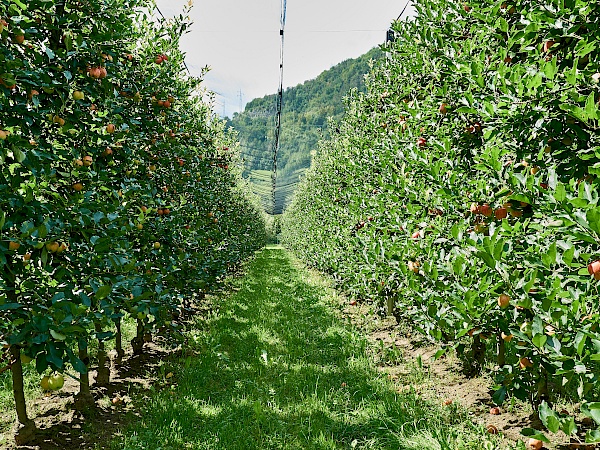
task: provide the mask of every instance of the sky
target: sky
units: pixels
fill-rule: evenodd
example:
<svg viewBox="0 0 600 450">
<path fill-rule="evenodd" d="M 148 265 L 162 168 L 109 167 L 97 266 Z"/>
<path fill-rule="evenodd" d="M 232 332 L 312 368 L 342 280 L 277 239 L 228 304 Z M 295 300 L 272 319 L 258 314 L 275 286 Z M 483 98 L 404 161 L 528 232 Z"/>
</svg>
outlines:
<svg viewBox="0 0 600 450">
<path fill-rule="evenodd" d="M 279 86 L 281 0 L 195 0 L 190 16 L 193 22 L 190 32 L 183 37 L 181 45 L 186 55 L 186 62 L 192 75 L 199 75 L 203 67 L 208 66 L 212 69 L 204 78 L 206 88 L 216 93 L 214 110 L 218 115 L 230 117 L 252 99 L 276 93 Z M 405 6 L 407 0 L 287 0 L 284 54 L 284 88 L 294 86 L 317 77 L 320 73 L 349 58 L 356 58 L 385 41 L 386 31 Z M 157 5 L 164 16 L 169 17 L 180 14 L 188 0 L 156 0 Z M 405 16 L 411 13 L 408 9 Z"/>
</svg>

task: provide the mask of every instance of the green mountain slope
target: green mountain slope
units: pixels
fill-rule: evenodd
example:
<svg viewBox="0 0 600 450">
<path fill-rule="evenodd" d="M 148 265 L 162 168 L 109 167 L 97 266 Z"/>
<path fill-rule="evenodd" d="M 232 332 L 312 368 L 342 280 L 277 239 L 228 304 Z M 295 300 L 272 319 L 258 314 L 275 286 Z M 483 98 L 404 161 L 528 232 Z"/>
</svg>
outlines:
<svg viewBox="0 0 600 450">
<path fill-rule="evenodd" d="M 382 53 L 377 47 L 355 59 L 349 59 L 320 74 L 317 78 L 285 90 L 283 95 L 280 144 L 274 209 L 272 203 L 272 178 L 273 152 L 276 118 L 276 94 L 253 100 L 247 104 L 243 113 L 235 113 L 229 123 L 238 133 L 245 165 L 244 176 L 252 182 L 255 192 L 261 196 L 265 209 L 269 212 L 280 213 L 288 203 L 302 173 L 311 165 L 311 153 L 320 138 L 328 137 L 327 118 L 340 119 L 344 111 L 344 99 L 352 89 L 363 90 L 363 75 L 369 71 L 370 61 L 381 57 Z"/>
</svg>

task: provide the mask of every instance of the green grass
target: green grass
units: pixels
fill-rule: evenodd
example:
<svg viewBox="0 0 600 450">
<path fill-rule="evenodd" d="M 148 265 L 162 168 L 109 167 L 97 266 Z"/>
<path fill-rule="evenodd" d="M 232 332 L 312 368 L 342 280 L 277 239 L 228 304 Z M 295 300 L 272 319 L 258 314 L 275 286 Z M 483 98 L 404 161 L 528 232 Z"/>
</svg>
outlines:
<svg viewBox="0 0 600 450">
<path fill-rule="evenodd" d="M 151 449 L 443 449 L 452 450 L 498 448 L 455 407 L 445 408 L 425 402 L 414 393 L 398 394 L 384 375 L 379 374 L 368 355 L 368 341 L 335 314 L 335 294 L 314 277 L 294 264 L 284 249 L 266 248 L 252 264 L 246 277 L 233 281 L 235 293 L 217 300 L 219 310 L 208 320 L 199 319 L 188 339 L 193 356 L 165 363 L 163 378 L 167 387 L 152 394 L 142 402 L 145 406 L 138 419 L 114 441 L 111 448 L 122 450 Z"/>
</svg>

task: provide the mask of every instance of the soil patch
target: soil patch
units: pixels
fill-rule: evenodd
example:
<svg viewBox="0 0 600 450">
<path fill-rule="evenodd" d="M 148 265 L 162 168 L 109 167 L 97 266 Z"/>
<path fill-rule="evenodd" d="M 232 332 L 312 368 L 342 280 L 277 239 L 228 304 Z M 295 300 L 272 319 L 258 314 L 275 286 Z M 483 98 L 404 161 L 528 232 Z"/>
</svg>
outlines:
<svg viewBox="0 0 600 450">
<path fill-rule="evenodd" d="M 7 430 L 8 444 L 0 444 L 0 450 L 22 449 L 27 450 L 101 450 L 110 448 L 110 441 L 138 417 L 147 392 L 152 389 L 160 389 L 169 385 L 169 379 L 159 375 L 159 368 L 164 360 L 182 355 L 181 346 L 175 347 L 165 338 L 158 336 L 151 342 L 145 343 L 143 354 L 134 355 L 131 348 L 126 349 L 125 355 L 119 363 L 116 351 L 109 352 L 111 364 L 111 376 L 109 385 L 105 387 L 96 386 L 95 380 L 97 372 L 90 369 L 90 388 L 96 404 L 87 410 L 78 411 L 74 408 L 75 396 L 79 391 L 79 381 L 70 376 L 65 376 L 65 385 L 60 391 L 47 393 L 42 397 L 30 401 L 27 406 L 29 415 L 35 422 L 38 429 L 34 440 L 27 445 L 17 446 L 12 439 L 11 432 Z M 15 418 L 14 411 L 0 413 L 0 427 L 6 429 Z M 206 303 L 192 312 L 206 317 L 211 308 L 209 299 L 204 299 Z"/>
<path fill-rule="evenodd" d="M 372 345 L 373 355 L 379 369 L 393 381 L 398 392 L 413 390 L 427 399 L 449 406 L 453 405 L 466 409 L 474 422 L 484 426 L 493 425 L 501 432 L 507 447 L 513 447 L 519 441 L 527 441 L 520 431 L 525 427 L 543 430 L 544 427 L 528 405 L 519 402 L 512 406 L 499 407 L 499 414 L 491 414 L 491 408 L 496 406 L 492 400 L 493 380 L 486 376 L 472 377 L 466 376 L 464 364 L 454 355 L 446 355 L 437 359 L 433 358 L 440 347 L 424 341 L 422 335 L 411 332 L 407 326 L 398 325 L 395 318 L 383 317 L 375 313 L 370 305 L 347 300 L 342 297 L 341 314 L 355 326 L 366 334 Z M 554 434 L 544 431 L 553 443 L 546 444 L 545 448 L 559 450 L 573 448 L 569 446 L 569 438 L 561 432 Z M 578 424 L 584 438 L 586 427 Z M 577 405 L 572 405 L 571 415 L 577 410 Z"/>
</svg>

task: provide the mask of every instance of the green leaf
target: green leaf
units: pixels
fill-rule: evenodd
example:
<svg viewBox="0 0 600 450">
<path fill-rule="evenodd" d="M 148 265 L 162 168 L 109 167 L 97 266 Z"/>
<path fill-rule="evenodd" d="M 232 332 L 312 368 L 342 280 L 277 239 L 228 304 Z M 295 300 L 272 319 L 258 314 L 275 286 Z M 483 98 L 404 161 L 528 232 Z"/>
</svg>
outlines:
<svg viewBox="0 0 600 450">
<path fill-rule="evenodd" d="M 544 425 L 550 432 L 555 433 L 560 429 L 560 424 L 558 420 L 558 415 L 548 405 L 544 400 L 540 406 L 539 411 L 540 415 L 540 419 Z"/>
<path fill-rule="evenodd" d="M 557 73 L 557 58 L 555 57 L 549 61 L 544 64 L 543 69 L 545 76 L 549 79 L 554 79 Z"/>
<path fill-rule="evenodd" d="M 66 336 L 63 334 L 51 329 L 50 332 L 51 335 L 55 340 L 62 341 L 66 340 Z"/>
<path fill-rule="evenodd" d="M 575 247 L 573 246 L 571 247 L 562 254 L 562 260 L 567 266 L 571 266 L 574 257 L 575 251 Z"/>
<path fill-rule="evenodd" d="M 546 344 L 547 340 L 547 336 L 544 334 L 536 334 L 532 339 L 533 344 L 537 347 L 541 348 Z"/>
<path fill-rule="evenodd" d="M 65 33 L 64 40 L 65 45 L 67 50 L 68 51 L 70 52 L 73 48 L 73 41 L 72 37 L 70 33 Z"/>
<path fill-rule="evenodd" d="M 77 357 L 70 349 L 67 349 L 67 353 L 69 358 L 69 361 L 73 367 L 78 373 L 82 374 L 86 374 L 87 372 L 87 368 L 85 364 L 82 360 Z"/>
<path fill-rule="evenodd" d="M 17 148 L 15 148 L 14 147 L 13 152 L 14 157 L 18 163 L 22 163 L 26 158 L 26 156 L 24 152 Z"/>
<path fill-rule="evenodd" d="M 560 203 L 566 200 L 566 189 L 564 184 L 560 182 L 558 182 L 556 186 L 555 192 L 553 196 L 554 196 L 555 200 Z"/>
<path fill-rule="evenodd" d="M 574 417 L 570 416 L 566 417 L 562 417 L 560 418 L 561 426 L 562 431 L 569 436 L 575 434 L 577 431 L 577 426 L 576 426 Z"/>
<path fill-rule="evenodd" d="M 100 287 L 99 287 L 97 291 L 96 292 L 96 299 L 101 299 L 105 298 L 110 294 L 112 290 L 112 286 L 110 285 L 104 285 Z"/>
<path fill-rule="evenodd" d="M 479 251 L 475 254 L 484 261 L 487 266 L 493 269 L 497 268 L 496 267 L 496 262 L 493 257 L 493 256 L 486 252 L 482 251 Z"/>
<path fill-rule="evenodd" d="M 574 341 L 575 347 L 576 348 L 579 355 L 582 355 L 583 351 L 585 347 L 585 344 L 587 337 L 584 333 L 580 332 L 578 332 L 575 337 Z"/>
<path fill-rule="evenodd" d="M 505 242 L 504 240 L 500 239 L 496 242 L 494 249 L 494 252 L 493 256 L 496 261 L 501 261 L 502 255 L 504 250 Z"/>
<path fill-rule="evenodd" d="M 589 430 L 586 434 L 586 435 L 585 439 L 586 443 L 600 443 L 600 429 L 596 429 L 598 430 Z"/>
<path fill-rule="evenodd" d="M 563 104 L 559 105 L 560 109 L 561 109 L 567 112 L 573 117 L 578 120 L 585 122 L 587 122 L 589 118 L 584 109 L 578 106 L 564 103 L 566 104 Z"/>
<path fill-rule="evenodd" d="M 550 443 L 550 440 L 541 432 L 532 428 L 523 428 L 521 431 L 521 435 L 540 440 L 546 443 Z"/>
<path fill-rule="evenodd" d="M 542 255 L 542 261 L 545 266 L 549 268 L 551 266 L 556 263 L 557 250 L 556 246 L 556 242 L 553 242 L 549 248 L 547 252 Z"/>
<path fill-rule="evenodd" d="M 55 54 L 50 48 L 46 47 L 45 46 L 44 50 L 46 54 L 50 60 L 54 59 L 56 55 Z"/>
<path fill-rule="evenodd" d="M 588 223 L 590 228 L 595 232 L 600 234 L 600 208 L 594 208 L 589 210 L 588 210 L 586 214 L 586 219 Z"/>
<path fill-rule="evenodd" d="M 598 119 L 598 115 L 597 110 L 595 99 L 595 92 L 591 92 L 588 97 L 586 101 L 585 112 L 588 118 L 592 120 L 594 120 Z"/>
<path fill-rule="evenodd" d="M 581 413 L 588 417 L 592 418 L 596 423 L 600 425 L 600 402 L 583 402 L 580 408 Z"/>
<path fill-rule="evenodd" d="M 494 404 L 498 405 L 502 405 L 504 402 L 506 398 L 508 391 L 507 386 L 503 386 L 494 392 L 494 393 L 492 397 Z"/>
<path fill-rule="evenodd" d="M 508 32 L 508 27 L 509 29 L 508 23 L 503 17 L 499 17 L 496 22 L 496 26 L 500 31 L 504 33 Z"/>
<path fill-rule="evenodd" d="M 573 64 L 573 68 L 570 70 L 565 70 L 564 72 L 567 82 L 572 85 L 575 86 L 577 85 L 577 71 L 578 73 L 577 67 L 579 62 L 578 58 L 575 58 Z"/>
</svg>

